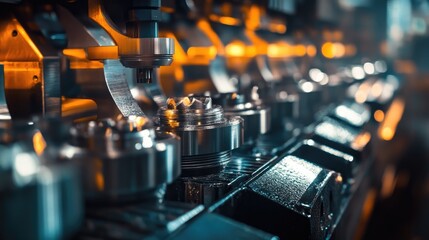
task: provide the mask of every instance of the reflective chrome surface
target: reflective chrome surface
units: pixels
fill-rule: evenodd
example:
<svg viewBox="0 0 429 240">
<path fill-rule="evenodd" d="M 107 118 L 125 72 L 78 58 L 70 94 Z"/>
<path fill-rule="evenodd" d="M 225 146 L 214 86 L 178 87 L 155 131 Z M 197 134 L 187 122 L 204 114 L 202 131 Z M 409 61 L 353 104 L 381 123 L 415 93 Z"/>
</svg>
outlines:
<svg viewBox="0 0 429 240">
<path fill-rule="evenodd" d="M 159 130 L 172 132 L 178 135 L 181 139 L 182 163 L 182 171 L 196 172 L 190 174 L 198 174 L 198 170 L 202 172 L 207 168 L 208 173 L 219 171 L 229 160 L 230 151 L 239 147 L 243 141 L 243 120 L 239 117 L 234 117 L 228 118 L 224 116 L 223 110 L 220 106 L 212 105 L 212 101 L 210 97 L 184 97 L 180 98 L 169 98 L 167 101 L 167 106 L 160 108 L 156 122 Z"/>
<path fill-rule="evenodd" d="M 172 38 L 132 38 L 125 35 L 116 29 L 106 17 L 103 11 L 102 2 L 98 0 L 92 0 L 88 2 L 88 14 L 91 19 L 98 23 L 101 27 L 105 29 L 115 42 L 117 46 L 117 54 L 122 63 L 125 67 L 136 68 L 141 68 L 146 76 L 143 77 L 145 81 L 151 82 L 152 77 L 150 69 L 162 66 L 166 66 L 171 64 L 173 60 L 172 56 L 174 53 L 174 43 Z"/>
<path fill-rule="evenodd" d="M 215 103 L 221 105 L 224 109 L 226 116 L 240 116 L 244 121 L 244 142 L 249 143 L 254 143 L 259 136 L 259 135 L 267 133 L 270 129 L 271 125 L 271 109 L 265 106 L 258 101 L 247 101 L 246 96 L 242 95 L 238 93 L 227 93 L 213 96 Z"/>
<path fill-rule="evenodd" d="M 166 134 L 155 137 L 155 132 L 148 118 L 131 116 L 125 119 L 115 120 L 109 119 L 78 124 L 71 129 L 72 138 L 69 146 L 63 148 L 61 152 L 62 156 L 72 162 L 79 164 L 83 174 L 82 179 L 86 197 L 90 201 L 124 201 L 151 197 L 162 198 L 162 190 L 163 185 L 172 181 L 180 174 L 180 158 L 176 155 L 178 151 L 178 144 L 175 136 Z"/>
</svg>

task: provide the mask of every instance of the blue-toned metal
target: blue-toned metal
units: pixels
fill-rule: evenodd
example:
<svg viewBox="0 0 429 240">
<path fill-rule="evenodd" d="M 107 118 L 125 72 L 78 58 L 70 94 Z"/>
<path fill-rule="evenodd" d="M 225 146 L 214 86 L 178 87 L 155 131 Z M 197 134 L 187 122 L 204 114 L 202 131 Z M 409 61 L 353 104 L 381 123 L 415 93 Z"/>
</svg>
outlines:
<svg viewBox="0 0 429 240">
<path fill-rule="evenodd" d="M 275 165 L 253 178 L 241 188 L 235 191 L 212 207 L 211 210 L 239 221 L 277 235 L 282 238 L 307 239 L 321 239 L 330 235 L 334 224 L 339 212 L 342 182 L 337 173 L 326 170 L 303 160 L 292 156 L 286 156 Z"/>
</svg>

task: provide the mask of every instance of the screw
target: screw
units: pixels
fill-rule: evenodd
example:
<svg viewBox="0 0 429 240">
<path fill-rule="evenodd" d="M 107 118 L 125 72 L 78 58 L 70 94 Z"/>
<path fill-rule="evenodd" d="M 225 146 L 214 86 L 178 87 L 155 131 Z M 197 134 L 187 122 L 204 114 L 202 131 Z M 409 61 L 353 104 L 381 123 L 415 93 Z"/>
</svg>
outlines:
<svg viewBox="0 0 429 240">
<path fill-rule="evenodd" d="M 36 84 L 39 82 L 39 79 L 37 75 L 34 75 L 33 78 L 33 83 Z"/>
</svg>

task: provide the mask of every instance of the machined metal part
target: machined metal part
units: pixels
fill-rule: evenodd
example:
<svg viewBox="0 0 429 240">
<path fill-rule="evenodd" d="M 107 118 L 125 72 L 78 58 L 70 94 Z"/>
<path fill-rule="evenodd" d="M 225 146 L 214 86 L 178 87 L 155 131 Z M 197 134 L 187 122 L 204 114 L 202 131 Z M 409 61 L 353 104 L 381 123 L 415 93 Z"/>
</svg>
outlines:
<svg viewBox="0 0 429 240">
<path fill-rule="evenodd" d="M 308 81 L 304 81 L 303 83 L 298 83 L 298 91 L 297 93 L 299 101 L 298 108 L 298 119 L 305 124 L 311 124 L 315 119 L 315 114 L 321 110 L 323 105 L 323 99 L 322 88 L 319 84 Z"/>
<path fill-rule="evenodd" d="M 271 129 L 271 131 L 266 134 L 261 135 L 257 140 L 256 145 L 256 149 L 254 150 L 265 156 L 277 156 L 285 152 L 295 143 L 296 139 L 301 133 L 301 129 L 303 125 L 297 121 L 292 119 L 285 122 L 283 127 L 279 129 L 277 128 Z"/>
<path fill-rule="evenodd" d="M 349 101 L 329 108 L 327 112 L 320 117 L 321 121 L 310 128 L 313 132 L 304 136 L 289 152 L 294 155 L 302 158 L 324 167 L 340 173 L 349 183 L 353 183 L 362 174 L 359 168 L 363 160 L 368 160 L 370 153 L 369 145 L 371 138 L 371 134 L 367 131 L 366 126 L 370 120 L 370 116 L 368 108 L 360 104 Z"/>
<path fill-rule="evenodd" d="M 205 206 L 210 206 L 225 196 L 235 187 L 246 179 L 237 173 L 229 173 L 219 172 L 221 173 L 194 177 L 182 177 L 167 188 L 166 199 L 172 201 L 177 201 L 195 204 L 202 204 Z"/>
<path fill-rule="evenodd" d="M 314 134 L 312 139 L 305 139 L 301 141 L 289 152 L 294 155 L 302 158 L 306 160 L 340 173 L 345 183 L 340 210 L 335 229 L 331 238 L 338 239 L 344 239 L 349 238 L 355 234 L 356 229 L 350 226 L 357 226 L 360 218 L 354 214 L 353 208 L 361 208 L 365 203 L 365 197 L 361 197 L 370 193 L 370 182 L 375 180 L 372 178 L 368 179 L 374 167 L 374 159 L 372 156 L 370 146 L 371 135 L 367 131 L 369 120 L 369 110 L 363 105 L 349 101 L 329 108 L 327 112 L 320 118 L 327 120 L 326 115 L 327 115 L 338 121 L 334 125 L 339 128 L 334 130 L 337 134 L 343 134 L 343 130 L 350 133 L 357 132 L 360 134 L 352 134 L 354 139 L 345 143 L 335 139 L 331 137 L 329 141 L 327 135 L 324 137 Z"/>
<path fill-rule="evenodd" d="M 97 119 L 97 105 L 94 100 L 88 99 L 82 99 L 64 98 L 62 102 L 61 109 L 61 117 L 65 120 L 71 120 L 80 121 L 89 120 L 93 120 Z"/>
<path fill-rule="evenodd" d="M 210 206 L 226 196 L 228 194 L 247 180 L 256 172 L 271 161 L 276 159 L 272 157 L 259 157 L 233 153 L 230 161 L 222 172 L 205 176 L 193 177 L 183 177 L 181 178 L 170 186 L 167 191 L 167 199 L 180 201 L 198 204 L 202 204 L 206 206 Z"/>
<path fill-rule="evenodd" d="M 220 214 L 270 233 L 277 235 L 281 238 L 310 239 L 323 239 L 329 237 L 336 219 L 338 215 L 342 185 L 342 178 L 337 174 L 293 156 L 286 156 L 272 167 L 253 178 L 242 187 L 212 206 L 211 210 Z"/>
<path fill-rule="evenodd" d="M 15 103 L 7 108 L 12 118 L 30 119 L 32 115 L 39 115 L 60 116 L 61 112 L 60 73 L 60 60 L 56 51 L 48 42 L 41 33 L 43 26 L 39 26 L 32 17 L 32 13 L 27 13 L 29 16 L 24 23 L 10 13 L 3 14 L 0 23 L 0 45 L 2 46 L 0 50 L 0 62 L 3 66 L 4 84 L 1 88 L 7 101 Z"/>
<path fill-rule="evenodd" d="M 333 233 L 332 239 L 344 239 L 349 238 L 354 235 L 356 230 L 353 226 L 358 225 L 359 217 L 354 214 L 353 208 L 361 208 L 365 203 L 365 199 L 362 195 L 371 194 L 371 181 L 375 181 L 372 177 L 368 179 L 375 165 L 373 156 L 371 152 L 371 135 L 368 131 L 368 127 L 370 118 L 369 110 L 365 105 L 350 101 L 347 101 L 329 108 L 320 118 L 322 123 L 327 121 L 331 124 L 324 128 L 331 133 L 321 133 L 320 128 L 317 134 L 310 134 L 311 139 L 305 139 L 300 142 L 290 151 L 293 155 L 301 157 L 306 160 L 340 173 L 346 184 L 340 211 L 340 218 L 337 219 L 336 228 Z M 345 139 L 349 139 L 346 141 L 341 141 Z M 336 139 L 340 137 L 344 139 Z M 339 136 L 335 137 L 337 133 Z"/>
<path fill-rule="evenodd" d="M 368 123 L 371 117 L 370 109 L 366 106 L 364 104 L 360 104 L 353 101 L 346 101 L 341 104 L 335 107 L 329 114 L 331 116 L 335 118 L 343 121 L 357 128 L 361 128 L 362 127 L 367 123 Z"/>
<path fill-rule="evenodd" d="M 173 134 L 159 134 L 157 138 L 155 132 L 148 118 L 131 116 L 127 118 L 116 120 L 109 119 L 77 124 L 71 130 L 72 137 L 69 145 L 62 150 L 62 157 L 78 163 L 81 167 L 86 198 L 90 201 L 120 202 L 135 199 L 159 199 L 163 197 L 165 184 L 172 182 L 180 173 L 180 160 L 178 156 L 178 140 Z"/>
<path fill-rule="evenodd" d="M 182 163 L 182 175 L 204 175 L 219 172 L 229 162 L 231 154 L 231 150 L 238 148 L 243 142 L 243 120 L 239 117 L 226 117 L 221 106 L 213 105 L 210 97 L 183 97 L 181 98 L 169 98 L 167 101 L 167 106 L 160 108 L 156 122 L 159 130 L 172 132 L 178 135 L 181 139 Z"/>
<path fill-rule="evenodd" d="M 371 138 L 372 138 L 371 133 L 364 129 L 357 128 L 351 124 L 345 122 L 331 117 L 325 116 L 319 121 L 309 127 L 308 130 L 312 131 L 306 136 L 309 137 L 315 141 L 333 148 L 353 156 L 358 160 L 364 158 L 368 157 L 368 149 Z"/>
<path fill-rule="evenodd" d="M 320 166 L 334 171 L 340 173 L 345 180 L 345 182 L 353 183 L 353 180 L 357 173 L 359 161 L 352 156 L 330 147 L 316 142 L 311 139 L 306 139 L 301 141 L 289 151 L 293 155 L 299 157 Z"/>
<path fill-rule="evenodd" d="M 274 130 L 283 130 L 288 128 L 287 124 L 288 125 L 292 119 L 299 119 L 299 114 L 300 100 L 298 94 L 289 92 L 289 90 L 281 89 L 276 91 L 266 99 L 265 98 L 266 103 L 265 104 L 269 105 L 271 110 L 271 128 Z"/>
<path fill-rule="evenodd" d="M 180 139 L 175 135 L 171 133 L 162 132 L 156 131 L 155 136 L 155 142 L 156 154 L 155 156 L 156 160 L 156 164 L 155 168 L 157 169 L 156 173 L 156 177 L 157 181 L 164 181 L 168 184 L 173 182 L 181 173 L 181 169 L 180 165 L 181 161 L 181 157 Z"/>
<path fill-rule="evenodd" d="M 123 34 L 112 25 L 103 11 L 102 2 L 99 0 L 90 0 L 88 3 L 88 13 L 89 17 L 101 26 L 112 38 L 115 42 L 117 47 L 117 53 L 121 62 L 125 67 L 142 69 L 140 76 L 138 81 L 144 81 L 151 82 L 152 76 L 152 69 L 161 66 L 167 66 L 171 64 L 173 60 L 174 48 L 174 40 L 170 38 L 146 37 L 130 37 Z"/>
<path fill-rule="evenodd" d="M 127 70 L 121 65 L 119 61 L 115 60 L 105 60 L 104 65 L 104 74 L 106 83 L 110 93 L 116 105 L 120 111 L 122 115 L 126 117 L 135 115 L 136 116 L 144 116 L 143 110 L 139 106 L 133 97 L 130 91 L 129 86 L 127 83 L 127 76 L 126 74 Z"/>
<path fill-rule="evenodd" d="M 270 108 L 263 105 L 255 101 L 246 101 L 245 96 L 241 94 L 235 93 L 227 93 L 225 94 L 219 94 L 212 97 L 215 103 L 221 105 L 224 110 L 225 116 L 240 116 L 244 121 L 244 142 L 248 143 L 252 143 L 257 139 L 259 135 L 264 134 L 268 132 L 270 128 L 271 118 L 270 120 L 271 115 Z"/>
<path fill-rule="evenodd" d="M 218 56 L 210 62 L 208 69 L 209 74 L 217 92 L 221 93 L 234 92 L 237 90 L 235 86 L 231 83 L 227 70 L 225 67 L 226 66 L 225 59 L 226 58 Z"/>
<path fill-rule="evenodd" d="M 366 158 L 370 156 L 370 144 L 372 136 L 370 129 L 368 125 L 371 116 L 369 108 L 367 106 L 351 101 L 345 101 L 337 106 L 329 108 L 328 112 L 320 117 L 319 121 L 311 125 L 309 129 L 311 138 L 317 142 L 321 143 L 353 156 L 357 159 Z"/>
<path fill-rule="evenodd" d="M 178 47 L 176 56 L 177 60 L 170 67 L 162 68 L 160 70 L 163 88 L 168 96 L 185 96 L 191 94 L 201 94 L 205 92 L 212 92 L 221 93 L 236 92 L 237 90 L 226 68 L 226 60 L 224 54 L 224 48 L 223 44 L 217 41 L 217 33 L 215 33 L 206 20 L 200 19 L 197 21 L 190 21 L 183 16 L 179 16 L 176 20 L 171 33 L 167 33 L 176 36 Z M 186 5 L 190 8 L 189 4 L 195 8 L 195 3 L 191 1 L 181 1 L 179 5 Z M 185 61 L 178 59 L 180 54 L 186 54 L 188 59 Z M 184 53 L 188 52 L 194 52 L 192 55 Z M 202 51 L 195 52 L 195 49 L 201 49 Z"/>
<path fill-rule="evenodd" d="M 57 145 L 51 144 L 50 137 L 37 128 L 35 122 L 19 122 L 9 123 L 2 120 L 0 124 L 0 157 L 1 161 L 0 168 L 0 222 L 0 239 L 58 239 L 69 238 L 80 228 L 83 218 L 83 203 L 77 166 L 69 162 L 62 162 L 58 157 L 59 146 L 62 141 L 57 141 Z"/>
<path fill-rule="evenodd" d="M 68 48 L 63 52 L 75 52 L 81 50 L 88 56 L 84 59 L 76 59 L 73 55 L 69 56 L 70 66 L 77 65 L 69 70 L 71 75 L 76 77 L 75 81 L 79 90 L 79 96 L 92 99 L 97 103 L 97 114 L 98 118 L 116 118 L 120 113 L 124 116 L 143 116 L 144 114 L 138 103 L 140 99 L 150 99 L 155 91 L 158 96 L 163 96 L 162 91 L 153 84 L 149 87 L 151 95 L 144 91 L 138 91 L 138 97 L 137 103 L 134 99 L 130 85 L 133 86 L 135 77 L 138 70 L 124 67 L 118 59 L 117 54 L 111 54 L 117 47 L 114 40 L 104 29 L 95 27 L 87 22 L 90 20 L 83 17 L 77 18 L 71 14 L 68 10 L 58 5 L 59 18 L 69 38 L 68 43 Z M 81 65 L 85 67 L 78 67 Z"/>
</svg>

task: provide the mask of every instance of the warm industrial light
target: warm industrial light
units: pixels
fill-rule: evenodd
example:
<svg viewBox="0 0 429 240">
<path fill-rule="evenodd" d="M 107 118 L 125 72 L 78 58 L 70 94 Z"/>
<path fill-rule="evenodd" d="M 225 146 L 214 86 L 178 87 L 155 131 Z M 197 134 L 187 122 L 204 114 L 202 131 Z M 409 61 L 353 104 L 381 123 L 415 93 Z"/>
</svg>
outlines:
<svg viewBox="0 0 429 240">
<path fill-rule="evenodd" d="M 306 46 L 302 44 L 298 44 L 293 48 L 294 50 L 294 55 L 298 57 L 302 57 L 306 55 L 307 51 Z"/>
<path fill-rule="evenodd" d="M 352 44 L 349 44 L 345 46 L 345 49 L 346 53 L 345 51 L 346 56 L 353 56 L 355 55 L 357 51 L 356 47 Z"/>
<path fill-rule="evenodd" d="M 220 16 L 213 14 L 209 17 L 211 21 L 218 22 L 222 24 L 232 26 L 236 26 L 241 24 L 241 20 L 239 19 L 227 16 Z"/>
<path fill-rule="evenodd" d="M 256 34 L 255 31 L 251 30 L 247 30 L 246 29 L 245 34 L 250 40 L 253 46 L 247 46 L 246 49 L 247 55 L 252 54 L 252 51 L 256 52 L 254 54 L 258 54 L 263 55 L 267 54 L 268 48 L 268 43 Z"/>
<path fill-rule="evenodd" d="M 104 66 L 102 62 L 98 61 L 79 60 L 71 60 L 70 63 L 70 69 L 102 69 Z"/>
<path fill-rule="evenodd" d="M 33 147 L 36 154 L 40 156 L 42 154 L 46 147 L 46 142 L 43 136 L 40 131 L 37 131 L 33 136 Z"/>
<path fill-rule="evenodd" d="M 246 51 L 245 49 L 246 47 L 244 43 L 237 41 L 233 42 L 232 42 L 226 46 L 226 54 L 231 57 L 242 57 L 244 56 Z"/>
<path fill-rule="evenodd" d="M 371 90 L 371 97 L 375 99 L 380 98 L 382 94 L 385 88 L 386 88 L 384 83 L 381 81 L 377 81 L 372 85 Z"/>
<path fill-rule="evenodd" d="M 226 55 L 229 57 L 251 57 L 255 56 L 257 50 L 256 49 L 254 46 L 247 46 L 244 42 L 236 40 L 228 44 L 225 48 Z"/>
<path fill-rule="evenodd" d="M 363 82 L 365 83 L 360 84 L 355 94 L 355 101 L 359 103 L 363 103 L 366 101 L 367 101 L 369 93 L 370 93 L 371 87 L 371 83 L 367 82 Z"/>
<path fill-rule="evenodd" d="M 84 49 L 64 49 L 63 52 L 64 55 L 68 57 L 80 59 L 87 59 L 87 57 L 86 53 Z"/>
<path fill-rule="evenodd" d="M 200 57 L 204 58 L 213 59 L 216 57 L 217 51 L 215 47 L 214 46 L 204 47 L 197 47 L 193 46 L 195 47 L 190 47 L 187 51 L 187 53 L 188 57 L 193 58 Z"/>
<path fill-rule="evenodd" d="M 255 30 L 259 28 L 260 24 L 261 13 L 261 9 L 256 5 L 252 5 L 248 11 L 248 12 L 246 20 L 246 26 L 248 29 Z"/>
<path fill-rule="evenodd" d="M 376 110 L 374 113 L 374 118 L 377 122 L 381 122 L 383 121 L 385 116 L 383 111 L 381 110 Z"/>
<path fill-rule="evenodd" d="M 382 139 L 388 141 L 389 141 L 393 138 L 395 133 L 393 129 L 389 127 L 385 127 L 381 129 L 380 134 Z"/>
<path fill-rule="evenodd" d="M 277 43 L 273 43 L 268 45 L 267 52 L 268 57 L 273 58 L 284 58 L 291 57 L 292 55 L 292 47 L 288 44 L 285 42 L 281 42 Z"/>
<path fill-rule="evenodd" d="M 95 181 L 97 189 L 101 191 L 102 190 L 104 190 L 105 183 L 103 174 L 101 168 L 102 167 L 98 167 L 97 171 L 95 175 Z M 101 163 L 100 164 L 101 166 Z"/>
<path fill-rule="evenodd" d="M 335 57 L 336 58 L 340 58 L 344 56 L 346 52 L 345 46 L 341 43 L 334 43 L 333 45 L 333 49 Z"/>
<path fill-rule="evenodd" d="M 174 68 L 174 76 L 176 81 L 179 82 L 183 82 L 184 78 L 184 71 L 182 67 L 178 66 L 179 67 Z"/>
<path fill-rule="evenodd" d="M 344 45 L 344 44 L 337 42 L 327 42 L 323 44 L 321 49 L 323 56 L 330 59 L 335 58 L 340 58 L 345 56 L 346 52 L 346 48 Z"/>
<path fill-rule="evenodd" d="M 371 138 L 371 134 L 369 132 L 365 132 L 360 134 L 359 134 L 352 143 L 352 147 L 355 149 L 361 150 L 363 147 L 367 145 Z"/>
<path fill-rule="evenodd" d="M 334 31 L 332 34 L 333 39 L 335 39 L 337 41 L 341 41 L 343 38 L 343 34 L 342 32 L 337 30 L 338 31 Z"/>
<path fill-rule="evenodd" d="M 317 52 L 317 48 L 313 45 L 309 45 L 306 47 L 307 55 L 311 57 L 312 57 L 316 56 Z"/>
<path fill-rule="evenodd" d="M 327 42 L 322 45 L 321 51 L 324 57 L 327 58 L 331 59 L 335 57 L 335 53 L 333 49 L 333 43 L 331 42 Z"/>
<path fill-rule="evenodd" d="M 218 55 L 222 56 L 225 54 L 224 50 L 224 46 L 220 38 L 219 37 L 212 28 L 209 23 L 205 20 L 199 20 L 197 24 L 198 29 L 199 29 L 209 38 L 211 42 L 214 46 Z M 177 50 L 176 49 L 176 53 L 175 56 L 177 54 Z"/>
<path fill-rule="evenodd" d="M 384 121 L 383 121 L 378 130 L 378 134 L 380 138 L 386 141 L 388 141 L 392 140 L 395 135 L 396 130 L 399 123 L 403 115 L 404 110 L 405 108 L 405 104 L 403 100 L 401 99 L 395 99 L 387 111 L 385 115 Z"/>
<path fill-rule="evenodd" d="M 269 31 L 277 33 L 282 34 L 286 33 L 287 29 L 287 26 L 285 24 L 279 23 L 269 23 L 268 27 Z"/>
</svg>

